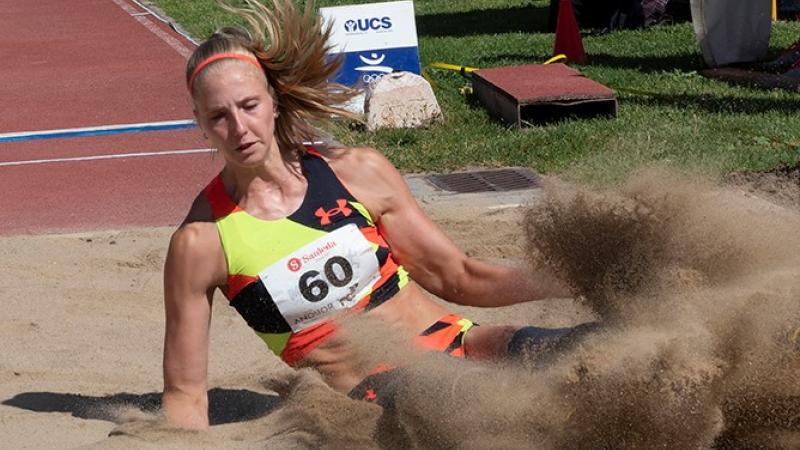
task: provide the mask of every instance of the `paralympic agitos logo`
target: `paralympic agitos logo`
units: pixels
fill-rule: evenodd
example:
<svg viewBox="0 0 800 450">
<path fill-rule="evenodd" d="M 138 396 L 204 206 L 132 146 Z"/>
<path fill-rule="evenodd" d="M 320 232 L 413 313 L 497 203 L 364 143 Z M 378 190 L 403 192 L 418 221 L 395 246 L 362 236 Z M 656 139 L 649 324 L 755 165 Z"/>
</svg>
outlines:
<svg viewBox="0 0 800 450">
<path fill-rule="evenodd" d="M 378 17 L 355 19 L 349 19 L 344 22 L 344 28 L 347 33 L 364 32 L 373 31 L 388 30 L 392 28 L 391 18 L 387 16 L 382 17 Z"/>
</svg>

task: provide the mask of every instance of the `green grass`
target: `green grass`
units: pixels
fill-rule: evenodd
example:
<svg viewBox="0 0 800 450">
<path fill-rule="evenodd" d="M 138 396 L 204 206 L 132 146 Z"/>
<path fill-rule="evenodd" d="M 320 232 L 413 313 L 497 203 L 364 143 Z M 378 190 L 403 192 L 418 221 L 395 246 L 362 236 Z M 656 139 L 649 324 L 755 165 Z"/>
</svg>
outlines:
<svg viewBox="0 0 800 450">
<path fill-rule="evenodd" d="M 616 182 L 638 168 L 654 164 L 716 176 L 738 170 L 760 170 L 800 160 L 800 114 L 800 94 L 784 91 L 768 91 L 729 85 L 699 76 L 704 66 L 690 23 L 585 37 L 583 41 L 591 62 L 578 68 L 584 74 L 615 89 L 619 102 L 618 117 L 611 119 L 575 120 L 511 130 L 490 117 L 482 107 L 471 103 L 457 92 L 467 81 L 454 72 L 432 69 L 428 71 L 446 120 L 426 130 L 388 130 L 369 132 L 346 126 L 336 127 L 336 137 L 348 145 L 368 145 L 380 149 L 403 171 L 445 171 L 471 167 L 527 166 L 541 172 L 592 183 Z M 415 4 L 422 66 L 439 61 L 485 68 L 543 62 L 552 55 L 553 34 L 547 32 L 547 0 L 417 0 Z M 151 0 L 199 40 L 221 25 L 234 21 L 208 0 Z M 776 54 L 800 37 L 800 23 L 777 22 L 772 29 L 771 54 Z M 318 0 L 316 6 L 364 3 L 372 1 Z"/>
</svg>

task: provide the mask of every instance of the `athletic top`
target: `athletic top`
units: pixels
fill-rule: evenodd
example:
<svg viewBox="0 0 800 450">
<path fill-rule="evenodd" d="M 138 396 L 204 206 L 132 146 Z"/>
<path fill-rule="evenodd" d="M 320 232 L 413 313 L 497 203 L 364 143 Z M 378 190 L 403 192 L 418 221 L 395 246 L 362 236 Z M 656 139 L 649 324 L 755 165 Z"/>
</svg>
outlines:
<svg viewBox="0 0 800 450">
<path fill-rule="evenodd" d="M 263 220 L 250 215 L 236 204 L 226 192 L 220 173 L 203 191 L 211 207 L 227 262 L 227 286 L 223 291 L 230 303 L 264 341 L 270 349 L 290 365 L 294 365 L 336 330 L 331 321 L 333 315 L 347 310 L 362 311 L 376 307 L 396 294 L 408 281 L 408 273 L 395 262 L 390 249 L 366 208 L 349 193 L 317 151 L 311 148 L 301 159 L 301 167 L 309 186 L 300 207 L 287 217 L 275 220 Z"/>
</svg>

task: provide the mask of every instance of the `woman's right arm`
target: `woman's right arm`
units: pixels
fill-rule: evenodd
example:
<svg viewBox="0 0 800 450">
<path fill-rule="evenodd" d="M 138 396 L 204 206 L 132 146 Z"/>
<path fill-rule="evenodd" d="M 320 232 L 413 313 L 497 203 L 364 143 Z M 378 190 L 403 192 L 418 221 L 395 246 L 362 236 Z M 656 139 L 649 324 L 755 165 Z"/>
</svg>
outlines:
<svg viewBox="0 0 800 450">
<path fill-rule="evenodd" d="M 209 326 L 211 315 L 211 300 L 215 287 L 220 285 L 219 262 L 224 260 L 213 223 L 194 222 L 183 225 L 172 235 L 165 264 L 164 280 L 166 326 L 163 361 L 164 388 L 162 404 L 169 424 L 184 428 L 205 429 L 209 427 L 208 418 L 207 378 L 209 334 Z"/>
</svg>

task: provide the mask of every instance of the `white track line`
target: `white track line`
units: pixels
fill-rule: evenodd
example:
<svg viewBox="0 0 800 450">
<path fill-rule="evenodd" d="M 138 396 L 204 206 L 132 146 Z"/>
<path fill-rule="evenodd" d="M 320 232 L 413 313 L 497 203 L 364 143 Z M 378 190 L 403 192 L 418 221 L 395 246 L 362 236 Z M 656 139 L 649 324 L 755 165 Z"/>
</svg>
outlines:
<svg viewBox="0 0 800 450">
<path fill-rule="evenodd" d="M 173 150 L 171 151 L 153 152 L 95 155 L 89 156 L 45 159 L 16 161 L 0 162 L 0 167 L 29 165 L 66 162 L 104 160 L 127 158 L 157 156 L 180 155 L 206 153 L 212 153 L 216 149 L 207 148 L 205 149 Z"/>
<path fill-rule="evenodd" d="M 0 133 L 0 142 L 10 142 L 43 139 L 50 137 L 88 137 L 96 135 L 132 132 L 155 131 L 168 131 L 194 128 L 196 125 L 194 120 L 186 119 L 180 120 L 125 124 L 105 125 L 64 129 L 43 130 Z"/>
<path fill-rule="evenodd" d="M 139 15 L 142 11 L 138 11 L 123 0 L 111 0 L 150 31 L 161 39 L 187 60 L 193 51 L 184 45 L 179 41 L 162 30 L 145 16 Z"/>
</svg>

